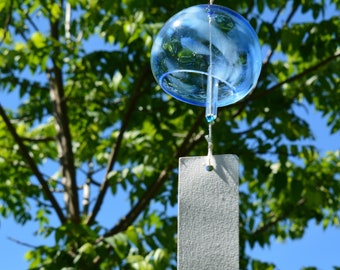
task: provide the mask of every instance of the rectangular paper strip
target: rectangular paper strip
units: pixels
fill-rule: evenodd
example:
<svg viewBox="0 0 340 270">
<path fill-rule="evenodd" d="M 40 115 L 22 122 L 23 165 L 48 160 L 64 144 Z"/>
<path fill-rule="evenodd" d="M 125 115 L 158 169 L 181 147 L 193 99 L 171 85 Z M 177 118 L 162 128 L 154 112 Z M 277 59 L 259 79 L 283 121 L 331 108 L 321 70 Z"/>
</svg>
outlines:
<svg viewBox="0 0 340 270">
<path fill-rule="evenodd" d="M 178 224 L 178 257 L 177 270 L 235 270 L 239 269 L 239 196 L 238 185 L 239 173 L 238 175 L 239 164 L 237 156 L 233 155 L 216 155 L 211 159 L 211 163 L 214 167 L 213 171 L 206 171 L 207 160 L 207 156 L 189 157 L 182 157 L 179 161 Z"/>
</svg>

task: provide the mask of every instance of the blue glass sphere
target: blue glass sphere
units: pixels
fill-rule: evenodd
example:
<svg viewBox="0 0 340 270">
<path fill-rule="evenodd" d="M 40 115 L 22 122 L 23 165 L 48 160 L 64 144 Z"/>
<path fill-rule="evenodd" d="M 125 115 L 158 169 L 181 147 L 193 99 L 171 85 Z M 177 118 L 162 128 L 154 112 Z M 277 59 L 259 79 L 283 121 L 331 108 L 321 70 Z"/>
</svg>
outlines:
<svg viewBox="0 0 340 270">
<path fill-rule="evenodd" d="M 187 103 L 199 106 L 206 106 L 208 77 L 212 78 L 218 90 L 217 106 L 222 107 L 236 102 L 245 97 L 255 86 L 261 71 L 262 59 L 260 45 L 256 33 L 250 25 L 242 16 L 230 9 L 216 5 L 196 5 L 183 10 L 169 19 L 158 34 L 154 42 L 151 53 L 151 67 L 155 78 L 163 90 L 177 99 Z"/>
</svg>

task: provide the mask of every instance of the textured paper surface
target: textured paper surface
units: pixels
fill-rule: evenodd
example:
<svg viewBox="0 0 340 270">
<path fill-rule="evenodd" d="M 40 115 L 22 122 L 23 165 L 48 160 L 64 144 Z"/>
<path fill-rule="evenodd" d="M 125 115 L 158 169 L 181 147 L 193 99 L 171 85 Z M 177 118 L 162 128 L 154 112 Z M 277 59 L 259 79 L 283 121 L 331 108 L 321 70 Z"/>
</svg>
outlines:
<svg viewBox="0 0 340 270">
<path fill-rule="evenodd" d="M 239 269 L 239 201 L 238 180 L 239 176 L 238 172 L 239 164 L 237 156 L 233 155 L 217 155 L 212 158 L 211 163 L 214 167 L 214 171 L 206 171 L 207 157 L 184 157 L 179 159 L 179 184 L 178 207 L 178 257 L 177 270 L 235 270 Z"/>
</svg>

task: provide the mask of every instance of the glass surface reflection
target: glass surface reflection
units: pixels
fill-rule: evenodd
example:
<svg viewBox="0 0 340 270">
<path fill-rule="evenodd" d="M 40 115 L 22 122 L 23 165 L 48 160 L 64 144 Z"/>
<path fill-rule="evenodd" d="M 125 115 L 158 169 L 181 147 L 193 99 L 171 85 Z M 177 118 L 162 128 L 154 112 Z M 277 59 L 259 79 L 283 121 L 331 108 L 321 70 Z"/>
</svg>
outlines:
<svg viewBox="0 0 340 270">
<path fill-rule="evenodd" d="M 183 102 L 199 106 L 207 106 L 207 92 L 210 96 L 208 101 L 214 99 L 217 107 L 225 106 L 234 103 L 243 98 L 255 87 L 261 70 L 262 61 L 260 45 L 256 33 L 245 19 L 237 13 L 227 8 L 216 5 L 198 5 L 183 10 L 175 15 L 166 23 L 157 36 L 154 42 L 151 53 L 151 65 L 154 76 L 164 91 Z"/>
</svg>

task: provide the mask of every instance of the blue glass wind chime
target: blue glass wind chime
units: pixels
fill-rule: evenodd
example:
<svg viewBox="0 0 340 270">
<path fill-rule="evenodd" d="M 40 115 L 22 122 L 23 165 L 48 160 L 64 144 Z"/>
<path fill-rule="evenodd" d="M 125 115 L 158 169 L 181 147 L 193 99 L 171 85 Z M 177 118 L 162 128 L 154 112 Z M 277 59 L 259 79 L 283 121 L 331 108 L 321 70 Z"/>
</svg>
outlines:
<svg viewBox="0 0 340 270">
<path fill-rule="evenodd" d="M 262 63 L 261 50 L 257 35 L 249 23 L 242 16 L 231 9 L 214 4 L 212 0 L 210 3 L 190 7 L 179 12 L 168 20 L 158 34 L 154 42 L 151 53 L 151 66 L 154 77 L 164 91 L 179 100 L 193 105 L 206 107 L 206 120 L 209 125 L 209 134 L 206 138 L 208 142 L 208 153 L 209 161 L 212 154 L 212 140 L 211 127 L 217 116 L 217 108 L 232 104 L 242 99 L 254 89 L 260 74 Z M 209 164 L 207 170 L 213 169 Z"/>
</svg>

